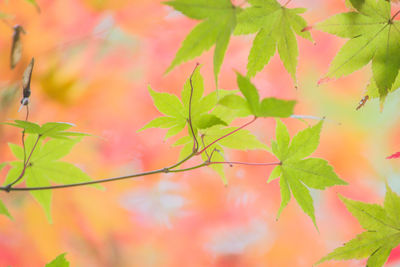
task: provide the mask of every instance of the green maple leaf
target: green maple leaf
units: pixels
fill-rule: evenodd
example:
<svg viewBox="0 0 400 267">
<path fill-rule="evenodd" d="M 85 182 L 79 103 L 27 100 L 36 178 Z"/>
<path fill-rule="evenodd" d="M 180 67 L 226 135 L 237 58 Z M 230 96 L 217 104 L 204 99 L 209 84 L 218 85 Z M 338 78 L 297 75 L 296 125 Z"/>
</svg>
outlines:
<svg viewBox="0 0 400 267">
<path fill-rule="evenodd" d="M 290 101 L 274 98 L 265 98 L 260 102 L 259 96 L 258 92 L 256 88 L 250 81 L 248 77 L 244 77 L 239 73 L 237 73 L 237 82 L 241 93 L 243 94 L 244 98 L 240 96 L 235 94 L 231 94 L 227 95 L 220 100 L 219 103 L 220 104 L 233 109 L 239 110 L 237 116 L 246 116 L 253 115 L 257 117 L 281 117 L 283 118 L 288 117 L 293 114 L 293 110 L 296 102 L 291 100 Z"/>
<path fill-rule="evenodd" d="M 74 137 L 91 136 L 88 134 L 79 132 L 65 131 L 76 125 L 71 123 L 59 122 L 50 122 L 46 123 L 41 126 L 38 124 L 32 122 L 20 120 L 14 120 L 14 123 L 0 123 L 1 124 L 10 125 L 15 127 L 24 129 L 25 133 L 36 134 L 40 135 L 42 137 L 48 137 L 60 139 L 69 139 L 70 137 Z"/>
<path fill-rule="evenodd" d="M 298 14 L 306 12 L 306 10 L 302 8 L 289 9 L 281 5 L 275 0 L 249 0 L 251 7 L 245 9 L 238 14 L 235 34 L 246 34 L 257 33 L 252 46 L 248 59 L 247 69 L 248 71 L 247 75 L 251 77 L 264 68 L 276 51 L 277 50 L 286 69 L 291 75 L 296 84 L 296 71 L 298 60 L 298 48 L 295 34 L 310 40 L 313 39 L 308 31 L 302 31 L 307 25 L 306 21 Z"/>
<path fill-rule="evenodd" d="M 56 257 L 54 260 L 47 264 L 46 265 L 45 267 L 69 267 L 70 265 L 70 264 L 65 258 L 66 253 L 63 253 Z"/>
<path fill-rule="evenodd" d="M 319 158 L 304 158 L 310 156 L 318 146 L 319 142 L 319 138 L 322 126 L 322 121 L 313 126 L 301 131 L 290 141 L 290 136 L 286 127 L 280 120 L 277 120 L 276 133 L 276 141 L 272 141 L 271 147 L 274 155 L 280 160 L 281 164 L 275 167 L 270 176 L 268 182 L 280 177 L 281 204 L 277 216 L 278 219 L 282 211 L 289 202 L 292 194 L 302 209 L 312 220 L 317 228 L 315 218 L 313 201 L 308 188 L 323 190 L 324 189 L 336 185 L 346 185 L 347 183 L 340 179 L 326 160 Z"/>
<path fill-rule="evenodd" d="M 372 61 L 373 81 L 370 83 L 378 88 L 380 98 L 383 99 L 392 89 L 400 68 L 400 22 L 391 17 L 391 5 L 390 1 L 384 0 L 350 0 L 349 2 L 356 12 L 349 12 L 336 15 L 316 25 L 317 29 L 345 38 L 351 38 L 340 50 L 332 62 L 329 70 L 327 74 L 327 78 L 338 78 L 342 76 L 347 75 L 359 69 Z"/>
<path fill-rule="evenodd" d="M 198 56 L 209 49 L 215 44 L 214 57 L 214 70 L 215 82 L 218 89 L 218 76 L 231 35 L 236 25 L 236 14 L 237 10 L 232 4 L 230 0 L 216 0 L 212 1 L 204 0 L 178 0 L 165 2 L 168 5 L 187 16 L 194 19 L 203 21 L 196 26 L 186 37 L 171 64 L 166 71 L 167 73 L 180 64 Z"/>
<path fill-rule="evenodd" d="M 177 134 L 187 125 L 189 117 L 189 107 L 191 103 L 191 112 L 192 124 L 195 130 L 208 128 L 218 124 L 227 125 L 224 121 L 215 115 L 207 113 L 217 104 L 217 93 L 215 91 L 203 97 L 204 87 L 204 83 L 203 78 L 200 73 L 200 68 L 197 68 L 192 77 L 193 92 L 191 102 L 190 100 L 191 88 L 190 79 L 187 80 L 181 93 L 181 100 L 175 95 L 167 93 L 162 93 L 154 91 L 150 86 L 149 91 L 153 99 L 154 104 L 158 110 L 160 112 L 166 116 L 159 117 L 151 121 L 139 130 L 140 131 L 150 128 L 170 128 L 166 134 L 166 139 Z M 220 90 L 220 94 L 225 95 L 224 90 Z M 189 130 L 190 136 L 192 134 Z"/>
<path fill-rule="evenodd" d="M 25 156 L 28 157 L 37 141 L 37 143 L 23 177 L 17 184 L 25 181 L 27 187 L 33 187 L 50 186 L 52 181 L 58 184 L 67 184 L 91 181 L 91 178 L 79 168 L 72 164 L 59 160 L 68 154 L 74 145 L 79 142 L 82 138 L 68 139 L 54 139 L 44 142 L 42 136 L 38 140 L 38 135 L 34 134 L 29 134 L 25 140 Z M 12 167 L 9 171 L 3 185 L 7 185 L 15 181 L 21 175 L 23 168 L 24 152 L 22 147 L 11 143 L 9 145 L 12 152 L 18 160 L 8 163 Z M 40 190 L 36 191 L 29 191 L 32 195 L 39 203 L 43 208 L 49 221 L 51 221 L 51 202 L 52 194 L 51 190 Z"/>
<path fill-rule="evenodd" d="M 338 260 L 359 259 L 368 258 L 367 267 L 382 267 L 388 258 L 392 249 L 396 248 L 400 243 L 400 197 L 391 190 L 389 186 L 386 186 L 387 190 L 383 206 L 356 201 L 340 196 L 346 207 L 357 219 L 361 225 L 366 231 L 358 235 L 353 239 L 346 243 L 341 247 L 337 248 L 315 264 L 334 259 Z"/>
</svg>

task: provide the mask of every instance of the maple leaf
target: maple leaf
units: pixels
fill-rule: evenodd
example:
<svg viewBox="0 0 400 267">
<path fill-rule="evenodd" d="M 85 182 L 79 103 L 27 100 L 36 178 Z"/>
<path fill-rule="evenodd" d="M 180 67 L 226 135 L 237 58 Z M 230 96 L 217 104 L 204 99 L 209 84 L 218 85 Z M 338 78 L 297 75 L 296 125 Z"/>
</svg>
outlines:
<svg viewBox="0 0 400 267">
<path fill-rule="evenodd" d="M 312 40 L 311 34 L 307 31 L 302 31 L 307 25 L 306 21 L 297 14 L 304 13 L 307 9 L 299 8 L 289 9 L 281 5 L 275 0 L 249 0 L 251 7 L 245 9 L 238 14 L 235 34 L 248 34 L 257 32 L 248 59 L 247 69 L 248 71 L 247 75 L 252 77 L 264 67 L 275 53 L 277 49 L 281 59 L 286 69 L 291 75 L 296 84 L 296 71 L 298 60 L 298 48 L 295 35 L 296 34 L 307 39 Z"/>
<path fill-rule="evenodd" d="M 189 77 L 187 80 L 181 93 L 181 101 L 176 95 L 165 93 L 156 92 L 149 86 L 149 91 L 153 99 L 154 104 L 158 110 L 158 111 L 167 116 L 159 117 L 151 121 L 137 131 L 141 131 L 150 128 L 169 128 L 166 134 L 166 139 L 180 133 L 188 122 L 189 116 L 189 106 L 191 106 L 191 115 L 192 123 L 195 132 L 199 129 L 205 129 L 219 124 L 223 125 L 227 125 L 223 120 L 216 116 L 208 113 L 216 104 L 218 99 L 217 92 L 215 91 L 203 97 L 204 87 L 204 82 L 200 72 L 199 66 L 194 72 L 192 78 L 193 91 L 191 101 L 190 100 L 190 95 L 192 90 Z M 219 94 L 225 95 L 225 90 L 219 90 Z M 193 134 L 190 131 L 189 134 Z"/>
<path fill-rule="evenodd" d="M 296 103 L 296 101 L 290 100 L 286 100 L 278 99 L 273 97 L 265 98 L 260 101 L 259 96 L 257 89 L 251 82 L 249 78 L 243 76 L 239 73 L 237 73 L 237 82 L 241 93 L 243 94 L 244 98 L 238 95 L 234 94 L 229 94 L 222 98 L 218 103 L 231 109 L 238 110 L 237 116 L 241 117 L 245 117 L 251 115 L 258 117 L 288 117 L 293 114 L 293 110 Z"/>
<path fill-rule="evenodd" d="M 336 15 L 316 25 L 317 29 L 345 38 L 351 38 L 340 50 L 333 60 L 327 74 L 327 78 L 338 78 L 349 74 L 359 69 L 372 61 L 373 80 L 371 82 L 371 87 L 376 86 L 378 90 L 380 99 L 384 99 L 387 94 L 391 90 L 400 69 L 400 22 L 391 17 L 391 2 L 384 0 L 350 0 L 349 2 L 355 11 Z"/>
<path fill-rule="evenodd" d="M 68 139 L 71 137 L 77 137 L 90 136 L 90 134 L 83 133 L 79 132 L 65 131 L 76 125 L 71 123 L 59 122 L 50 122 L 46 123 L 41 126 L 38 124 L 32 122 L 20 120 L 14 120 L 14 123 L 1 123 L 2 124 L 10 125 L 15 127 L 24 129 L 25 133 L 36 134 L 40 135 L 42 137 L 49 137 L 59 139 Z"/>
<path fill-rule="evenodd" d="M 392 155 L 387 157 L 386 159 L 393 159 L 400 158 L 400 152 L 397 152 L 393 154 Z"/>
<path fill-rule="evenodd" d="M 391 250 L 400 244 L 400 197 L 390 189 L 387 184 L 387 190 L 383 206 L 356 201 L 340 196 L 346 207 L 357 219 L 361 225 L 366 231 L 358 235 L 353 239 L 346 243 L 341 247 L 337 248 L 319 261 L 315 264 L 319 264 L 325 261 L 334 259 L 337 260 L 360 259 L 368 257 L 367 267 L 379 267 L 383 266 L 390 254 Z"/>
<path fill-rule="evenodd" d="M 170 66 L 168 68 L 166 72 L 167 73 L 180 64 L 198 56 L 209 49 L 215 44 L 214 57 L 214 74 L 216 86 L 218 89 L 218 76 L 231 35 L 236 25 L 236 14 L 237 10 L 232 4 L 230 0 L 216 0 L 212 1 L 204 0 L 177 0 L 165 2 L 167 5 L 171 6 L 176 10 L 191 18 L 204 21 L 200 23 L 187 35 Z"/>
<path fill-rule="evenodd" d="M 14 144 L 8 143 L 13 155 L 19 160 L 8 163 L 12 167 L 9 171 L 3 185 L 7 185 L 16 181 L 21 174 L 24 168 L 24 164 L 25 156 L 30 155 L 31 151 L 33 150 L 28 164 L 24 173 L 23 179 L 20 179 L 16 184 L 25 181 L 27 187 L 33 187 L 50 186 L 52 181 L 59 184 L 67 184 L 91 181 L 91 178 L 79 168 L 72 164 L 59 160 L 68 154 L 74 145 L 79 142 L 82 138 L 68 139 L 52 139 L 46 142 L 41 141 L 44 139 L 36 134 L 30 134 L 25 141 L 25 155 L 22 147 Z M 45 210 L 48 220 L 51 221 L 51 202 L 52 194 L 51 190 L 29 191 L 33 196 Z M 101 186 L 94 185 L 96 188 Z"/>
<path fill-rule="evenodd" d="M 315 218 L 313 201 L 308 188 L 312 188 L 321 190 L 336 185 L 346 185 L 347 183 L 339 178 L 326 160 L 319 158 L 304 158 L 312 154 L 319 144 L 319 138 L 322 125 L 322 121 L 313 126 L 301 131 L 290 141 L 290 136 L 286 127 L 280 120 L 277 120 L 276 131 L 276 141 L 272 141 L 271 146 L 273 154 L 280 160 L 281 164 L 275 167 L 271 173 L 268 183 L 280 177 L 281 204 L 277 216 L 278 219 L 282 211 L 289 202 L 292 194 L 302 209 L 312 220 L 316 228 L 317 227 Z"/>
</svg>

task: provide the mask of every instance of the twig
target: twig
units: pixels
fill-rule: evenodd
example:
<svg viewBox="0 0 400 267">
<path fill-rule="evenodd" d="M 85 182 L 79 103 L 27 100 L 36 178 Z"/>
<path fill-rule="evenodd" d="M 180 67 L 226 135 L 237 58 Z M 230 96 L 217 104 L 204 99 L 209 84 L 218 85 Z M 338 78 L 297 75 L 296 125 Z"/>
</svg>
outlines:
<svg viewBox="0 0 400 267">
<path fill-rule="evenodd" d="M 282 6 L 286 7 L 291 1 L 292 0 L 289 0 Z"/>
<path fill-rule="evenodd" d="M 199 63 L 197 63 L 189 79 L 190 84 L 191 88 L 190 96 L 189 101 L 189 115 L 188 122 L 193 138 L 193 146 L 192 150 L 193 152 L 197 152 L 198 150 L 198 142 L 196 137 L 194 131 L 192 123 L 191 113 L 192 99 L 194 89 L 193 86 L 192 82 L 192 78 L 195 72 L 199 65 Z"/>
<path fill-rule="evenodd" d="M 238 131 L 253 123 L 257 118 L 256 115 L 251 121 L 245 124 L 229 133 L 219 138 L 218 138 L 209 144 L 201 150 L 200 151 L 196 153 L 196 155 L 200 155 L 202 153 L 211 146 L 217 142 L 228 136 L 229 136 Z"/>
<path fill-rule="evenodd" d="M 214 151 L 215 151 L 221 155 L 224 160 L 224 161 L 228 163 L 228 162 L 225 157 L 224 155 L 219 149 L 215 148 L 214 147 Z M 231 164 L 228 165 L 231 167 L 233 167 L 233 165 Z"/>
<path fill-rule="evenodd" d="M 24 166 L 26 162 L 26 158 L 25 143 L 25 127 L 24 130 L 22 132 L 22 144 L 24 155 Z M 29 115 L 29 105 L 26 105 L 26 114 L 25 121 L 28 121 Z"/>
<path fill-rule="evenodd" d="M 241 162 L 237 162 L 235 161 L 231 162 L 225 161 L 227 162 L 211 162 L 208 164 L 223 164 L 236 165 L 240 165 L 257 166 L 268 166 L 279 165 L 283 164 L 281 162 L 263 163 L 255 163 Z"/>
<path fill-rule="evenodd" d="M 207 157 L 209 163 L 210 160 L 211 162 L 211 156 L 212 156 L 214 151 L 216 150 L 214 149 L 211 154 L 212 155 L 208 155 L 207 149 L 206 151 L 205 149 L 205 153 Z M 204 134 L 202 134 L 201 137 L 203 147 L 206 147 L 204 140 Z"/>
<path fill-rule="evenodd" d="M 8 192 L 13 191 L 30 191 L 47 190 L 74 187 L 89 185 L 102 183 L 115 181 L 133 178 L 137 177 L 150 175 L 160 173 L 175 173 L 187 171 L 195 169 L 202 167 L 207 166 L 207 163 L 203 163 L 201 164 L 187 168 L 175 170 L 169 170 L 173 166 L 165 168 L 152 171 L 129 175 L 109 178 L 104 179 L 78 183 L 59 185 L 39 187 L 14 187 L 9 188 L 6 186 L 0 188 L 0 190 Z"/>
<path fill-rule="evenodd" d="M 195 155 L 195 152 L 192 152 L 192 153 L 177 163 L 169 167 L 168 168 L 168 169 L 172 169 L 177 167 L 179 166 L 191 158 Z"/>
<path fill-rule="evenodd" d="M 42 135 L 38 135 L 38 136 L 34 145 L 33 146 L 31 151 L 28 157 L 25 162 L 21 173 L 18 178 L 11 183 L 5 186 L 3 190 L 7 191 L 8 192 L 12 190 L 13 189 L 12 186 L 22 179 L 25 173 L 27 167 L 29 163 L 29 161 L 36 147 L 41 136 Z"/>
<path fill-rule="evenodd" d="M 150 175 L 160 173 L 175 173 L 184 172 L 204 167 L 214 164 L 228 164 L 230 165 L 235 164 L 257 166 L 265 166 L 280 165 L 280 162 L 266 163 L 257 163 L 235 162 L 206 162 L 190 167 L 181 169 L 173 170 L 172 169 L 176 164 L 169 167 L 156 170 L 129 175 L 125 176 L 121 176 L 91 181 L 78 183 L 59 185 L 48 186 L 38 187 L 12 187 L 8 188 L 8 186 L 4 186 L 0 187 L 0 191 L 4 191 L 8 192 L 13 191 L 31 191 L 48 190 L 66 188 L 83 186 L 96 184 L 110 182 L 127 179 Z"/>
</svg>

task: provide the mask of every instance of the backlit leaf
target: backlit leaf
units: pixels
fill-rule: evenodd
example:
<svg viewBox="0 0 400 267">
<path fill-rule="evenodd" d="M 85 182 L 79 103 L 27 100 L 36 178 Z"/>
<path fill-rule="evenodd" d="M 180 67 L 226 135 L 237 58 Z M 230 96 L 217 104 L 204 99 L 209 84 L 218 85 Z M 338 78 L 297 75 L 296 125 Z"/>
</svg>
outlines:
<svg viewBox="0 0 400 267">
<path fill-rule="evenodd" d="M 165 2 L 165 3 L 189 17 L 196 19 L 203 20 L 187 35 L 170 66 L 168 68 L 166 72 L 170 71 L 178 65 L 194 58 L 211 48 L 215 43 L 214 58 L 214 70 L 215 82 L 218 89 L 218 76 L 225 53 L 232 33 L 236 25 L 236 9 L 229 0 L 216 0 L 212 1 L 198 0 L 176 0 Z"/>
<path fill-rule="evenodd" d="M 276 117 L 285 118 L 291 116 L 293 113 L 294 107 L 296 103 L 296 101 L 289 101 L 275 98 L 271 97 L 272 98 L 266 98 L 262 100 L 260 106 L 258 115 L 261 117 Z"/>
<path fill-rule="evenodd" d="M 259 95 L 257 89 L 251 82 L 249 78 L 237 73 L 237 82 L 240 90 L 244 97 L 244 99 L 240 97 L 233 95 L 229 95 L 220 100 L 220 104 L 231 108 L 240 110 L 239 116 L 247 115 L 249 111 L 257 117 L 288 117 L 293 114 L 293 110 L 296 103 L 295 101 L 290 101 L 274 98 L 265 98 L 260 102 Z"/>
<path fill-rule="evenodd" d="M 344 244 L 344 246 L 337 248 L 326 256 L 319 260 L 316 264 L 335 259 L 336 260 L 362 259 L 368 257 L 367 267 L 380 267 L 384 265 L 390 254 L 390 252 L 400 244 L 400 219 L 399 215 L 400 201 L 400 197 L 387 186 L 387 190 L 383 206 L 356 201 L 340 196 L 346 207 L 357 219 L 361 225 L 366 231 L 358 235 L 350 241 Z"/>
<path fill-rule="evenodd" d="M 349 4 L 354 8 L 356 12 L 350 12 L 336 15 L 323 22 L 316 25 L 317 29 L 346 38 L 351 38 L 341 49 L 332 62 L 329 70 L 327 74 L 327 78 L 338 78 L 342 76 L 347 75 L 359 69 L 372 61 L 373 80 L 371 84 L 376 86 L 382 101 L 388 93 L 394 89 L 393 85 L 398 75 L 400 67 L 400 22 L 396 21 L 391 18 L 391 2 L 386 0 L 349 0 Z"/>
<path fill-rule="evenodd" d="M 16 185 L 24 181 L 27 187 L 35 187 L 50 186 L 52 182 L 59 184 L 69 184 L 73 183 L 86 182 L 91 180 L 89 176 L 80 169 L 72 164 L 58 160 L 70 153 L 73 146 L 81 140 L 81 138 L 62 140 L 64 139 L 52 139 L 43 143 L 40 138 L 38 142 L 38 135 L 28 135 L 25 140 L 26 156 L 26 160 L 31 156 L 22 177 Z M 17 157 L 18 161 L 9 162 L 11 168 L 8 173 L 5 181 L 5 185 L 12 183 L 20 177 L 24 168 L 23 159 L 23 148 L 16 145 L 10 145 L 13 154 Z M 43 208 L 49 221 L 51 221 L 51 190 L 34 190 L 30 192 Z M 36 147 L 31 155 L 31 151 L 34 146 Z M 57 130 L 68 127 L 65 125 Z M 53 126 L 47 129 L 54 129 Z M 101 186 L 93 185 L 98 188 Z"/>
<path fill-rule="evenodd" d="M 280 5 L 276 0 L 262 1 L 249 1 L 251 7 L 245 9 L 237 15 L 237 26 L 235 30 L 235 34 L 246 34 L 258 32 L 255 38 L 249 55 L 247 68 L 248 72 L 247 75 L 251 77 L 261 70 L 266 65 L 277 50 L 284 65 L 287 70 L 291 75 L 296 84 L 296 73 L 298 53 L 298 49 L 295 34 L 307 39 L 312 40 L 310 33 L 303 30 L 307 25 L 305 20 L 297 14 L 303 13 L 306 9 L 290 9 Z"/>
<path fill-rule="evenodd" d="M 310 155 L 318 147 L 320 133 L 322 126 L 322 121 L 313 126 L 301 131 L 290 141 L 289 133 L 285 125 L 279 120 L 277 120 L 276 133 L 276 141 L 271 141 L 272 152 L 280 161 L 280 165 L 274 169 L 268 182 L 280 176 L 281 196 L 282 200 L 277 217 L 279 217 L 282 211 L 287 205 L 290 199 L 291 192 L 305 213 L 311 218 L 317 229 L 316 219 L 314 213 L 314 209 L 313 200 L 308 188 L 323 190 L 334 185 L 346 185 L 347 183 L 340 179 L 336 174 L 331 166 L 325 160 L 318 158 L 303 158 Z"/>
</svg>

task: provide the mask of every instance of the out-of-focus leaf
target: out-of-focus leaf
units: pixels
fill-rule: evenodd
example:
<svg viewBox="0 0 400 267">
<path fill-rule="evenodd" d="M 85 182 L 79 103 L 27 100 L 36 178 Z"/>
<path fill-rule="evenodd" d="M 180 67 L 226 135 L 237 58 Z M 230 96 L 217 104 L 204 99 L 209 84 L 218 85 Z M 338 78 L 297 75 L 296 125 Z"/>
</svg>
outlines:
<svg viewBox="0 0 400 267">
<path fill-rule="evenodd" d="M 392 155 L 387 157 L 387 159 L 395 159 L 400 158 L 400 152 L 397 152 L 393 154 Z"/>
<path fill-rule="evenodd" d="M 12 44 L 11 54 L 10 59 L 10 66 L 12 70 L 20 60 L 22 56 L 22 46 L 21 33 L 26 33 L 21 25 L 15 25 L 13 29 Z"/>
<path fill-rule="evenodd" d="M 2 201 L 0 199 L 0 214 L 2 214 L 10 218 L 11 220 L 12 218 L 12 217 L 8 210 Z"/>
<path fill-rule="evenodd" d="M 39 11 L 41 11 L 39 6 L 36 1 L 37 0 L 24 0 L 34 6 L 39 13 L 41 12 Z"/>
<path fill-rule="evenodd" d="M 70 264 L 65 258 L 66 253 L 63 253 L 56 257 L 54 260 L 47 264 L 46 265 L 45 267 L 69 267 Z"/>
</svg>

